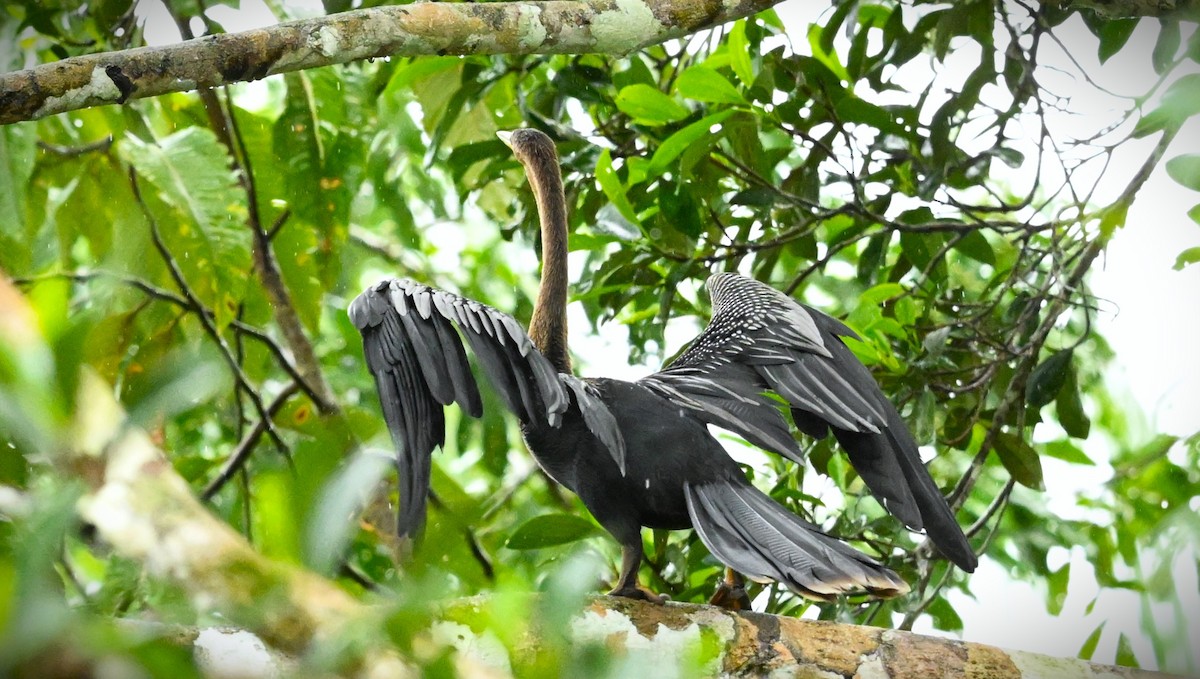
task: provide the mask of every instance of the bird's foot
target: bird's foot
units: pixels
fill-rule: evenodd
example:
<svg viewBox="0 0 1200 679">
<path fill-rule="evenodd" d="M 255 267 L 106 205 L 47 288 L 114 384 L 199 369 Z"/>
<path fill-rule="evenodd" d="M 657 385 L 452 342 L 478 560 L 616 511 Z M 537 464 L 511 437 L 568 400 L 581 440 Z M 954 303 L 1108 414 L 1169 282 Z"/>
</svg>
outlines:
<svg viewBox="0 0 1200 679">
<path fill-rule="evenodd" d="M 645 588 L 638 585 L 618 587 L 608 592 L 608 596 L 616 596 L 647 601 L 651 603 L 662 605 L 671 599 L 668 594 L 656 594 Z"/>
<path fill-rule="evenodd" d="M 752 611 L 750 599 L 742 582 L 732 583 L 722 578 L 708 603 L 732 611 Z"/>
</svg>

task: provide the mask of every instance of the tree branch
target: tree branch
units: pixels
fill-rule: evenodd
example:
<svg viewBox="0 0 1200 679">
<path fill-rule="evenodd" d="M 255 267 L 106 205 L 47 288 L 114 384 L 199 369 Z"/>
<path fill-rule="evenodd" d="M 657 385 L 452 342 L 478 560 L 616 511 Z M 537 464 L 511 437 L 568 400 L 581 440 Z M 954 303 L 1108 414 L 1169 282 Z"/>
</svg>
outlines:
<svg viewBox="0 0 1200 679">
<path fill-rule="evenodd" d="M 378 57 L 459 54 L 606 53 L 622 54 L 753 14 L 773 6 L 779 0 L 705 0 L 553 0 L 545 2 L 451 3 L 421 2 L 403 6 L 373 7 L 237 33 L 212 35 L 171 45 L 80 56 L 0 75 L 0 125 L 34 119 L 72 110 L 262 78 L 276 74 Z"/>
<path fill-rule="evenodd" d="M 1071 11 L 1077 11 L 1084 8 L 1092 10 L 1105 19 L 1113 19 L 1131 17 L 1160 17 L 1189 16 L 1193 18 L 1200 6 L 1195 0 L 1057 0 L 1049 3 Z"/>
</svg>

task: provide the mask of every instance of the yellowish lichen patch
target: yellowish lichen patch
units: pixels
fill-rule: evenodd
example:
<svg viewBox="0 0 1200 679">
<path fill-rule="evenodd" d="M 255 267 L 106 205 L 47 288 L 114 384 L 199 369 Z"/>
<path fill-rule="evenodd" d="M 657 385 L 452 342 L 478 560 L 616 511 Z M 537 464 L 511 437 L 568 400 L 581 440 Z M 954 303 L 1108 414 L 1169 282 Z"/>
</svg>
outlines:
<svg viewBox="0 0 1200 679">
<path fill-rule="evenodd" d="M 614 9 L 597 12 L 591 23 L 591 30 L 598 51 L 620 54 L 631 52 L 641 46 L 644 41 L 663 32 L 665 28 L 643 0 L 616 0 Z"/>
</svg>

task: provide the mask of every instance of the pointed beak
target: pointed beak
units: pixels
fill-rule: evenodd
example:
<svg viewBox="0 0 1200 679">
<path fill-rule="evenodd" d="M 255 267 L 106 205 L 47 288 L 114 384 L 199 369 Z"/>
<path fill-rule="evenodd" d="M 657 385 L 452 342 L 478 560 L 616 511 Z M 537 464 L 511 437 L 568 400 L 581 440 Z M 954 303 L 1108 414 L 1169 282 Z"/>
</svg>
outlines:
<svg viewBox="0 0 1200 679">
<path fill-rule="evenodd" d="M 496 135 L 507 147 L 512 148 L 511 138 L 513 133 L 512 131 L 497 131 Z"/>
</svg>

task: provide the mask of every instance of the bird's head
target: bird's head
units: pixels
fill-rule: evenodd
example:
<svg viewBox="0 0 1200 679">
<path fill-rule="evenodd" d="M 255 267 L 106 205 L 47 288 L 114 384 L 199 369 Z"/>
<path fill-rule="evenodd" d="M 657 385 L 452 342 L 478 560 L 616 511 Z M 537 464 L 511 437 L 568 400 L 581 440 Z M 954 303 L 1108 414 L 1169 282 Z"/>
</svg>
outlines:
<svg viewBox="0 0 1200 679">
<path fill-rule="evenodd" d="M 521 128 L 513 130 L 497 132 L 497 136 L 507 145 L 511 148 L 516 158 L 526 167 L 535 166 L 543 166 L 548 162 L 557 163 L 557 155 L 554 143 L 546 134 L 538 130 L 529 128 Z"/>
</svg>

